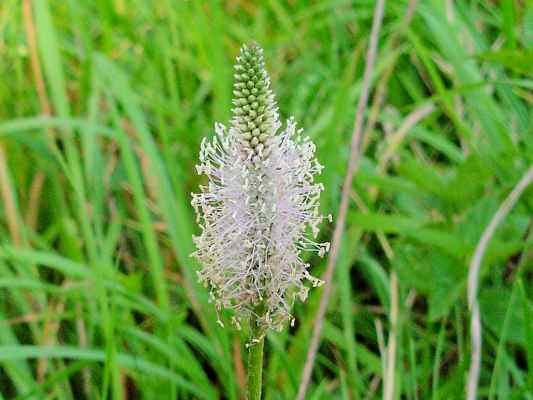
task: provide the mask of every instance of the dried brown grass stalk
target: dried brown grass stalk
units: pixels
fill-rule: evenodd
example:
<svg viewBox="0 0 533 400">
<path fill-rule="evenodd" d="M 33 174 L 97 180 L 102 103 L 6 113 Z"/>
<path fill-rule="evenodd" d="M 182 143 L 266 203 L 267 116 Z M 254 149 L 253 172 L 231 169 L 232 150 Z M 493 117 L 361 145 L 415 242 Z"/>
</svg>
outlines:
<svg viewBox="0 0 533 400">
<path fill-rule="evenodd" d="M 352 136 L 350 156 L 347 173 L 344 180 L 338 216 L 333 236 L 331 251 L 328 260 L 327 268 L 323 278 L 325 282 L 324 289 L 313 328 L 313 332 L 303 371 L 297 398 L 299 400 L 303 400 L 309 383 L 320 339 L 321 330 L 331 291 L 333 273 L 340 247 L 342 234 L 344 230 L 353 176 L 358 163 L 360 142 L 364 116 L 368 101 L 371 77 L 373 72 L 377 48 L 379 33 L 383 16 L 385 0 L 378 0 L 375 8 L 369 45 L 367 53 L 365 69 L 360 97 L 357 109 Z"/>
<path fill-rule="evenodd" d="M 482 260 L 489 243 L 499 225 L 514 206 L 523 192 L 533 181 L 533 164 L 526 172 L 507 197 L 502 203 L 497 211 L 492 218 L 489 224 L 485 229 L 476 247 L 474 255 L 471 260 L 469 268 L 468 283 L 468 301 L 471 312 L 471 360 L 466 390 L 467 400 L 475 400 L 477 396 L 477 392 L 481 362 L 482 338 L 482 330 L 478 300 L 477 299 L 477 292 L 479 284 L 479 272 Z"/>
</svg>

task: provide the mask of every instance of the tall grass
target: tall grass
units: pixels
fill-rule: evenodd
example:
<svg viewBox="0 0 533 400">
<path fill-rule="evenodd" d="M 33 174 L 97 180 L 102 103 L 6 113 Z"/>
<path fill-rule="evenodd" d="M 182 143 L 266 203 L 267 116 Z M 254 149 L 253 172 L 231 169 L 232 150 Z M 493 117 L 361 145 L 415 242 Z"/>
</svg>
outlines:
<svg viewBox="0 0 533 400">
<path fill-rule="evenodd" d="M 212 133 L 212 122 L 229 118 L 233 59 L 242 43 L 255 39 L 262 45 L 282 111 L 295 116 L 318 146 L 317 157 L 325 167 L 323 212 L 336 215 L 362 76 L 374 1 L 184 1 L 100 0 L 96 1 L 2 0 L 0 10 L 0 399 L 242 398 L 246 333 L 218 327 L 206 290 L 198 285 L 191 237 L 197 230 L 188 202 L 200 182 L 194 172 L 201 137 Z M 389 341 L 395 339 L 394 399 L 450 399 L 463 397 L 470 360 L 469 318 L 466 288 L 468 264 L 481 235 L 502 202 L 533 160 L 533 15 L 531 2 L 447 1 L 429 0 L 416 3 L 412 20 L 406 25 L 407 0 L 387 3 L 366 118 L 377 118 L 374 127 L 363 134 L 361 162 L 354 183 L 322 339 L 306 399 L 369 399 L 382 397 Z M 481 268 L 479 296 L 484 342 L 479 391 L 482 398 L 533 399 L 532 269 L 533 265 L 533 190 L 529 187 L 500 226 L 487 249 Z M 296 327 L 268 336 L 264 389 L 266 400 L 295 398 L 321 293 L 316 289 L 306 304 L 296 306 Z M 325 261 L 312 258 L 313 275 L 322 275 Z M 420 110 L 430 110 L 413 123 L 405 123 Z M 332 226 L 323 228 L 323 240 L 331 236 Z M 390 306 L 397 295 L 397 312 Z"/>
</svg>

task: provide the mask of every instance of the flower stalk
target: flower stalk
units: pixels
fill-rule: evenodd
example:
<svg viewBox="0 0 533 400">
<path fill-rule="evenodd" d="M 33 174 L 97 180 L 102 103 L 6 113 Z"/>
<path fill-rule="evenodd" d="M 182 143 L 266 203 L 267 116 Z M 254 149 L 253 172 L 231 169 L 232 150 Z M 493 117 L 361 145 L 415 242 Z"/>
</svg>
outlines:
<svg viewBox="0 0 533 400">
<path fill-rule="evenodd" d="M 264 338 L 262 338 L 256 343 L 250 346 L 249 350 L 248 371 L 248 382 L 247 384 L 248 400 L 260 400 L 262 391 L 262 378 L 263 360 Z"/>
<path fill-rule="evenodd" d="M 270 79 L 264 65 L 262 49 L 255 44 L 243 46 L 236 61 L 232 117 L 228 129 L 221 124 L 215 124 L 216 135 L 210 140 L 202 140 L 198 173 L 207 175 L 208 184 L 200 187 L 200 193 L 193 194 L 192 204 L 202 233 L 194 239 L 197 249 L 193 254 L 203 265 L 198 277 L 210 290 L 211 298 L 218 312 L 224 308 L 232 311 L 234 324 L 238 329 L 245 318 L 250 322 L 248 395 L 251 400 L 260 399 L 262 372 L 264 337 L 269 329 L 281 330 L 286 322 L 294 322 L 290 311 L 295 300 L 305 301 L 309 289 L 304 283 L 308 281 L 315 287 L 323 283 L 308 272 L 309 265 L 302 260 L 301 253 L 305 251 L 315 252 L 322 257 L 329 248 L 329 243 L 318 243 L 308 237 L 317 238 L 319 224 L 324 218 L 319 212 L 319 199 L 323 185 L 313 181 L 323 168 L 315 158 L 315 146 L 309 138 L 303 136 L 293 119 L 289 119 L 282 130 L 275 97 L 270 87 Z"/>
<path fill-rule="evenodd" d="M 257 317 L 263 312 L 263 307 L 259 306 L 257 309 L 257 315 L 252 315 L 250 319 L 250 338 L 248 346 L 249 347 L 248 362 L 247 399 L 250 400 L 260 400 L 262 391 L 262 378 L 263 362 L 264 340 L 264 330 L 261 325 L 261 319 Z"/>
</svg>

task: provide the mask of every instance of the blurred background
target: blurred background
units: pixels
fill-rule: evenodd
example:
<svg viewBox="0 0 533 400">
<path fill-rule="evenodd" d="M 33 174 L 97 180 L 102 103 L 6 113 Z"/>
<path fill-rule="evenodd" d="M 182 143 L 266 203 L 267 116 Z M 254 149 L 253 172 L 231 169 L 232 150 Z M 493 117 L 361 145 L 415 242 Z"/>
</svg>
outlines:
<svg viewBox="0 0 533 400">
<path fill-rule="evenodd" d="M 241 399 L 245 382 L 246 332 L 234 330 L 225 312 L 226 329 L 219 327 L 205 288 L 198 285 L 191 236 L 198 231 L 189 201 L 201 180 L 194 172 L 202 137 L 212 135 L 214 121 L 227 122 L 231 112 L 232 64 L 241 44 L 256 40 L 263 48 L 283 118 L 293 115 L 317 145 L 318 158 L 324 166 L 322 210 L 336 217 L 368 45 L 374 1 L 318 0 L 220 1 L 146 0 L 1 0 L 0 13 L 0 399 Z M 462 399 L 471 354 L 466 286 L 468 264 L 481 235 L 497 209 L 533 161 L 533 4 L 530 0 L 472 1 L 387 1 L 362 138 L 360 163 L 352 187 L 350 208 L 318 354 L 306 399 L 370 399 L 383 397 L 384 371 L 395 358 L 393 399 Z M 479 297 L 484 331 L 479 398 L 533 399 L 533 276 L 533 189 L 528 188 L 501 225 L 487 248 L 481 269 Z M 295 399 L 322 289 L 315 289 L 306 303 L 295 305 L 296 326 L 268 335 L 264 387 L 265 399 Z M 311 257 L 312 274 L 321 276 L 327 260 Z M 333 224 L 323 224 L 320 239 L 330 240 Z"/>
</svg>

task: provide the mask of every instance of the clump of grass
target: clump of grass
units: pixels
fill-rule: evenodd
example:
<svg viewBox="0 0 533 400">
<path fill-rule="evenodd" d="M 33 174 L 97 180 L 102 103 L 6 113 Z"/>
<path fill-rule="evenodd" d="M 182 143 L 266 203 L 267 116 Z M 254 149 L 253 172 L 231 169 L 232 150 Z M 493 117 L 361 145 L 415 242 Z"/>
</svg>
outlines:
<svg viewBox="0 0 533 400">
<path fill-rule="evenodd" d="M 3 150 L 0 219 L 0 398 L 110 399 L 117 398 L 239 399 L 247 390 L 243 362 L 248 330 L 219 329 L 216 312 L 195 274 L 203 268 L 189 255 L 195 250 L 192 235 L 199 232 L 188 195 L 204 181 L 193 172 L 201 142 L 215 121 L 230 121 L 233 84 L 230 57 L 242 42 L 255 37 L 264 47 L 280 111 L 293 115 L 316 145 L 316 156 L 323 165 L 321 210 L 336 217 L 362 79 L 375 2 L 318 1 L 220 2 L 121 0 L 59 2 L 4 0 L 0 3 L 0 144 Z M 491 218 L 532 162 L 531 38 L 533 15 L 527 2 L 433 1 L 387 1 L 370 87 L 370 96 L 358 170 L 351 185 L 346 220 L 314 364 L 305 396 L 311 399 L 382 398 L 386 383 L 387 395 L 410 400 L 464 398 L 471 355 L 466 268 Z M 504 399 L 533 397 L 533 326 L 531 322 L 532 192 L 526 189 L 488 242 L 480 268 L 478 294 L 483 343 L 477 395 Z M 296 302 L 291 312 L 295 326 L 265 337 L 268 359 L 263 372 L 265 400 L 296 397 L 322 290 L 311 290 L 305 303 Z M 327 263 L 312 254 L 302 256 L 312 275 L 322 278 Z M 317 241 L 327 241 L 332 232 L 323 228 Z M 220 311 L 221 320 L 229 320 L 232 312 Z"/>
</svg>

